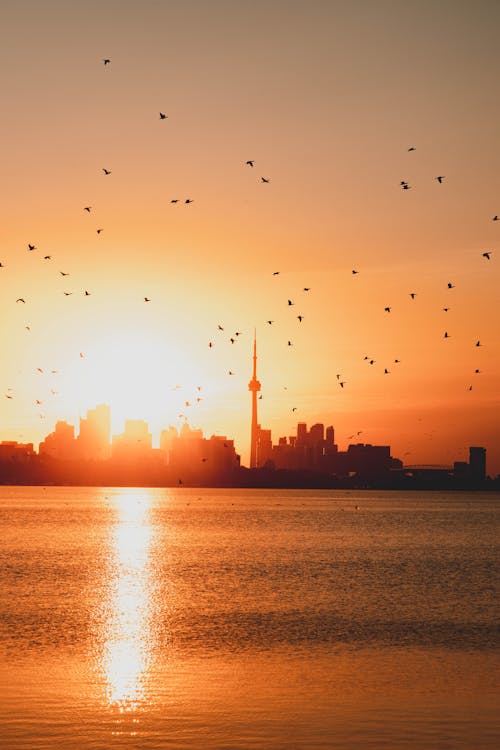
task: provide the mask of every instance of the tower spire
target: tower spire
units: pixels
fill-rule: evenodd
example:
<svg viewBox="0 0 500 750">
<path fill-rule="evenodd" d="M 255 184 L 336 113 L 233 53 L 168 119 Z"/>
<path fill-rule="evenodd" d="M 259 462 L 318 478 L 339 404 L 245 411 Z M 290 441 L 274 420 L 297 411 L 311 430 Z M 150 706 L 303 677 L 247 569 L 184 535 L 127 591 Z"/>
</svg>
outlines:
<svg viewBox="0 0 500 750">
<path fill-rule="evenodd" d="M 248 389 L 252 392 L 252 410 L 251 433 L 250 460 L 250 468 L 256 468 L 257 464 L 257 451 L 259 427 L 257 417 L 257 394 L 261 388 L 261 384 L 257 378 L 257 359 L 256 336 L 256 331 L 254 328 L 253 366 L 253 373 L 252 378 L 248 385 Z"/>
</svg>

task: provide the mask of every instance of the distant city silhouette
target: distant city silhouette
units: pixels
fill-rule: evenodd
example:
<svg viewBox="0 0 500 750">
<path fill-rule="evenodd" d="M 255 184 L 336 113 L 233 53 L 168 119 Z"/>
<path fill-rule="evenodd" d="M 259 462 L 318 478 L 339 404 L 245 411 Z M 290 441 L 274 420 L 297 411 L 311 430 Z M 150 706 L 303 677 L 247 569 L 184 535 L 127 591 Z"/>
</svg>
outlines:
<svg viewBox="0 0 500 750">
<path fill-rule="evenodd" d="M 161 431 L 159 448 L 153 448 L 149 426 L 144 420 L 126 420 L 123 433 L 111 436 L 111 408 L 103 403 L 88 411 L 85 418 L 80 418 L 79 433 L 75 437 L 75 427 L 65 421 L 57 421 L 54 431 L 41 442 L 37 454 L 32 443 L 25 444 L 14 441 L 0 442 L 0 484 L 53 484 L 139 486 L 246 486 L 394 488 L 499 488 L 500 478 L 492 480 L 486 478 L 486 448 L 469 447 L 469 462 L 458 461 L 452 466 L 404 466 L 401 460 L 392 456 L 390 446 L 353 443 L 343 452 L 336 446 L 334 427 L 316 423 L 309 430 L 306 423 L 298 422 L 295 436 L 280 437 L 277 444 L 273 444 L 271 430 L 262 428 L 258 422 L 257 397 L 262 385 L 257 378 L 257 343 L 254 333 L 252 378 L 247 386 L 251 393 L 250 468 L 242 467 L 232 439 L 214 434 L 207 440 L 200 429 L 192 429 L 186 421 L 179 431 L 173 426 Z"/>
</svg>

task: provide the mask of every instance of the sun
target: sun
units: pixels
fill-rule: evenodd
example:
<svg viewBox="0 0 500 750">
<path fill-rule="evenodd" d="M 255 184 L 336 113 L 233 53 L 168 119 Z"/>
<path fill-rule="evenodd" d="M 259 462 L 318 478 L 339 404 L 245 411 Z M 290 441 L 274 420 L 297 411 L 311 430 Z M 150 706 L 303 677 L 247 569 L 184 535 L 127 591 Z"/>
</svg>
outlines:
<svg viewBox="0 0 500 750">
<path fill-rule="evenodd" d="M 173 339 L 168 340 L 157 331 L 128 325 L 126 329 L 116 330 L 94 337 L 92 344 L 71 361 L 64 370 L 65 389 L 65 400 L 69 409 L 74 410 L 76 405 L 80 413 L 100 403 L 110 404 L 113 428 L 122 429 L 125 419 L 143 419 L 152 424 L 164 424 L 177 420 L 186 401 L 196 390 L 193 374 L 196 369 L 191 355 Z"/>
</svg>

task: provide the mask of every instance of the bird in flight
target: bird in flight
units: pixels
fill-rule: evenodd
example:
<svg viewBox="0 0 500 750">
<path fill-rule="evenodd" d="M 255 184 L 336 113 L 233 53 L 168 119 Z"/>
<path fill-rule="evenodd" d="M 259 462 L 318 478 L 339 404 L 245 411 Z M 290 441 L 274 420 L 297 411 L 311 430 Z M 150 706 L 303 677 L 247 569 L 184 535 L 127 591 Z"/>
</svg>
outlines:
<svg viewBox="0 0 500 750">
<path fill-rule="evenodd" d="M 450 289 L 454 288 L 454 285 L 450 282 L 447 283 L 447 288 Z"/>
<path fill-rule="evenodd" d="M 293 300 L 292 302 L 289 298 L 288 301 L 288 306 L 290 306 L 294 305 Z"/>
<path fill-rule="evenodd" d="M 28 325 L 26 325 L 25 328 L 29 333 L 31 330 L 30 326 Z"/>
<path fill-rule="evenodd" d="M 183 202 L 186 204 L 189 204 L 193 202 L 193 199 L 187 199 Z"/>
<path fill-rule="evenodd" d="M 344 388 L 344 386 L 346 383 L 346 381 L 340 381 L 339 384 L 340 387 L 343 388 Z"/>
<path fill-rule="evenodd" d="M 270 325 L 274 322 L 273 320 L 269 320 L 266 322 Z"/>
<path fill-rule="evenodd" d="M 144 297 L 144 302 L 150 302 L 151 300 L 150 298 Z"/>
<path fill-rule="evenodd" d="M 411 189 L 408 183 L 404 181 L 401 181 L 400 184 L 402 189 L 405 190 Z"/>
<path fill-rule="evenodd" d="M 273 276 L 276 276 L 280 274 L 280 271 L 275 271 L 274 273 L 273 271 Z"/>
<path fill-rule="evenodd" d="M 297 317 L 300 323 L 301 321 L 302 323 L 303 317 L 302 315 L 298 315 Z"/>
<path fill-rule="evenodd" d="M 83 210 L 89 213 L 91 212 L 91 207 L 89 206 L 85 206 Z"/>
<path fill-rule="evenodd" d="M 167 118 L 167 115 L 161 112 L 159 114 L 159 118 L 162 120 Z"/>
<path fill-rule="evenodd" d="M 234 375 L 234 372 L 230 370 L 228 372 L 229 375 Z"/>
<path fill-rule="evenodd" d="M 449 332 L 445 332 L 443 338 L 448 338 L 450 337 L 448 333 Z"/>
<path fill-rule="evenodd" d="M 72 294 L 72 292 L 68 292 L 64 291 L 64 295 L 67 296 L 71 296 Z"/>
<path fill-rule="evenodd" d="M 99 235 L 100 235 L 101 232 L 102 234 L 103 229 L 101 228 L 99 228 L 96 230 L 96 234 Z"/>
<path fill-rule="evenodd" d="M 44 260 L 51 260 L 52 258 L 53 257 L 49 255 L 45 255 L 47 256 L 44 256 Z"/>
<path fill-rule="evenodd" d="M 28 251 L 35 251 L 33 250 L 37 249 L 35 245 L 28 243 Z"/>
<path fill-rule="evenodd" d="M 43 369 L 39 367 L 36 368 L 38 372 L 43 373 Z"/>
<path fill-rule="evenodd" d="M 475 369 L 474 372 L 474 374 L 480 374 L 480 370 L 479 369 Z"/>
<path fill-rule="evenodd" d="M 59 271 L 60 275 L 64 277 L 64 276 L 68 276 L 69 274 L 70 273 L 60 271 L 60 273 Z"/>
<path fill-rule="evenodd" d="M 210 349 L 211 348 L 213 347 L 213 343 L 210 341 L 208 345 Z"/>
<path fill-rule="evenodd" d="M 310 291 L 310 288 L 309 287 L 305 287 L 304 286 L 303 291 Z"/>
<path fill-rule="evenodd" d="M 441 309 L 443 309 L 443 311 L 447 312 L 451 309 L 449 307 L 445 307 Z"/>
<path fill-rule="evenodd" d="M 440 175 L 435 178 L 440 184 L 442 183 L 445 176 Z"/>
<path fill-rule="evenodd" d="M 109 58 L 104 58 L 103 61 L 104 66 L 109 65 L 111 61 Z"/>
<path fill-rule="evenodd" d="M 254 165 L 254 160 L 248 160 L 244 163 L 247 165 L 251 167 L 255 166 Z"/>
<path fill-rule="evenodd" d="M 416 149 L 416 147 L 412 146 L 408 148 L 408 152 L 415 151 Z"/>
<path fill-rule="evenodd" d="M 489 251 L 482 253 L 482 257 L 486 258 L 486 259 L 490 260 L 491 254 L 492 251 Z"/>
<path fill-rule="evenodd" d="M 288 346 L 291 347 L 292 345 L 292 343 L 289 339 L 288 341 Z"/>
<path fill-rule="evenodd" d="M 410 293 L 410 295 L 411 299 L 415 299 L 416 295 L 416 293 L 412 293 L 414 292 Z"/>
<path fill-rule="evenodd" d="M 391 307 L 385 307 L 384 310 L 385 311 L 389 313 L 391 312 Z"/>
<path fill-rule="evenodd" d="M 359 271 L 353 269 L 351 273 L 353 274 L 351 275 L 355 275 L 359 273 Z"/>
<path fill-rule="evenodd" d="M 384 374 L 390 374 L 390 371 L 386 368 L 384 368 Z"/>
<path fill-rule="evenodd" d="M 270 181 L 270 179 L 269 178 L 261 177 L 261 182 L 264 183 L 269 183 Z"/>
<path fill-rule="evenodd" d="M 79 354 L 80 359 L 83 359 L 85 356 L 81 351 Z"/>
<path fill-rule="evenodd" d="M 25 303 L 25 299 L 23 298 L 18 298 L 16 301 L 16 303 Z"/>
<path fill-rule="evenodd" d="M 481 342 L 478 340 L 475 345 L 476 347 L 480 347 L 481 346 Z"/>
<path fill-rule="evenodd" d="M 111 174 L 111 170 L 105 169 L 107 168 L 102 168 L 102 172 L 103 171 L 105 175 L 107 175 Z"/>
<path fill-rule="evenodd" d="M 180 202 L 179 201 L 179 199 L 171 199 L 171 201 L 170 202 L 175 204 L 176 203 Z"/>
<path fill-rule="evenodd" d="M 499 220 L 499 216 L 497 215 L 493 216 L 492 219 L 493 221 L 497 221 Z"/>
<path fill-rule="evenodd" d="M 92 294 L 89 291 L 85 290 L 84 292 L 84 296 L 89 296 Z"/>
<path fill-rule="evenodd" d="M 292 407 L 292 412 L 295 412 L 297 409 L 297 407 Z"/>
<path fill-rule="evenodd" d="M 223 325 L 222 327 L 219 323 L 218 326 L 218 330 L 222 331 L 224 330 Z"/>
</svg>

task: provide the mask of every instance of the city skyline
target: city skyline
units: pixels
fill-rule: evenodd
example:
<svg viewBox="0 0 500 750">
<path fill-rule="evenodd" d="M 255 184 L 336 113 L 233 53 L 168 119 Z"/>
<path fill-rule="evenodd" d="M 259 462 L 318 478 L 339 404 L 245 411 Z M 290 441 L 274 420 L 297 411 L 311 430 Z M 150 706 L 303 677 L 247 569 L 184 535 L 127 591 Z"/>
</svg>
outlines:
<svg viewBox="0 0 500 750">
<path fill-rule="evenodd" d="M 242 406 L 249 379 L 249 353 L 255 328 L 259 344 L 259 419 L 276 435 L 288 435 L 296 421 L 334 423 L 341 445 L 360 430 L 367 443 L 384 444 L 389 436 L 395 454 L 413 463 L 465 461 L 467 445 L 488 445 L 489 472 L 500 473 L 500 443 L 498 430 L 500 366 L 499 309 L 500 156 L 496 131 L 500 106 L 495 93 L 500 54 L 494 32 L 500 9 L 489 2 L 416 7 L 389 2 L 313 3 L 307 11 L 295 0 L 258 5 L 194 2 L 191 10 L 168 3 L 110 3 L 27 2 L 5 8 L 0 29 L 5 116 L 1 126 L 6 149 L 0 192 L 4 216 L 0 233 L 0 324 L 3 344 L 0 377 L 0 439 L 37 442 L 60 417 L 75 421 L 96 403 L 110 403 L 116 429 L 127 416 L 146 419 L 157 441 L 162 424 L 189 422 L 214 435 L 223 423 L 249 463 L 248 406 Z M 16 52 L 19 38 L 25 41 L 22 57 Z"/>
</svg>

